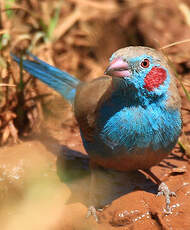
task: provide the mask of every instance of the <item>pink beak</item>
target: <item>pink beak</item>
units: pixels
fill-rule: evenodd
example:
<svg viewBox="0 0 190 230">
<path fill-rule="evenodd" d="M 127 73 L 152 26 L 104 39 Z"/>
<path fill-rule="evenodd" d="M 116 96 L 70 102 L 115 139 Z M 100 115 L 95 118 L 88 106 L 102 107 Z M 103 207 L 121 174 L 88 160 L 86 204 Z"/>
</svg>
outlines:
<svg viewBox="0 0 190 230">
<path fill-rule="evenodd" d="M 109 66 L 107 68 L 105 72 L 103 72 L 107 75 L 113 76 L 116 77 L 129 77 L 131 74 L 128 68 L 129 67 L 127 62 L 123 61 L 123 59 L 121 58 L 116 58 L 114 59 L 113 59 Z"/>
</svg>

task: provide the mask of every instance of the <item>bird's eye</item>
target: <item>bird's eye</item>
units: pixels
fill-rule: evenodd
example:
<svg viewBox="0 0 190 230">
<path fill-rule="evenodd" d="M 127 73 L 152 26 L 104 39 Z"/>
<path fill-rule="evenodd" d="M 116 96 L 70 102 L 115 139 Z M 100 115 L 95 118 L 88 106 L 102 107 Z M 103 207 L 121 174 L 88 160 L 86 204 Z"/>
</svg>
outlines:
<svg viewBox="0 0 190 230">
<path fill-rule="evenodd" d="M 144 68 L 148 68 L 150 64 L 150 63 L 149 59 L 145 59 L 141 62 L 141 66 Z"/>
</svg>

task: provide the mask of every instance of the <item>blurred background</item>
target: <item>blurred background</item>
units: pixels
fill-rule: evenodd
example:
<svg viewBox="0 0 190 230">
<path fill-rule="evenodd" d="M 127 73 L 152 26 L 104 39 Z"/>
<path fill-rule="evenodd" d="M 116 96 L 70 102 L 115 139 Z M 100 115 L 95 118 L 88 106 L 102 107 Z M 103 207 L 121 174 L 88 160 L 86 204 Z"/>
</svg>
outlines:
<svg viewBox="0 0 190 230">
<path fill-rule="evenodd" d="M 10 51 L 20 56 L 26 49 L 48 63 L 68 72 L 82 80 L 87 81 L 102 75 L 108 63 L 109 58 L 113 52 L 122 47 L 133 45 L 149 46 L 161 50 L 170 60 L 177 73 L 178 84 L 182 100 L 182 109 L 184 128 L 178 147 L 187 157 L 190 153 L 190 41 L 190 0 L 175 0 L 171 1 L 161 0 L 43 0 L 0 0 L 0 145 L 0 199 L 2 203 L 0 210 L 0 218 L 5 227 L 0 229 L 27 229 L 20 227 L 27 225 L 32 213 L 39 209 L 39 215 L 43 212 L 52 217 L 57 220 L 63 211 L 58 204 L 67 200 L 71 191 L 57 179 L 57 155 L 62 147 L 67 151 L 76 151 L 84 153 L 77 125 L 72 113 L 72 108 L 66 103 L 62 97 L 42 83 L 30 76 L 11 60 Z M 40 229 L 51 229 L 47 227 L 52 224 L 52 219 L 47 223 L 41 218 L 42 225 Z M 25 217 L 14 215 L 19 212 L 25 213 Z M 69 174 L 64 177 L 67 181 L 71 180 Z M 86 173 L 81 173 L 80 178 L 85 177 Z M 42 203 L 47 205 L 42 209 Z M 54 207 L 58 214 L 55 216 Z M 50 197 L 56 200 L 49 201 Z M 6 225 L 9 219 L 10 224 Z"/>
</svg>

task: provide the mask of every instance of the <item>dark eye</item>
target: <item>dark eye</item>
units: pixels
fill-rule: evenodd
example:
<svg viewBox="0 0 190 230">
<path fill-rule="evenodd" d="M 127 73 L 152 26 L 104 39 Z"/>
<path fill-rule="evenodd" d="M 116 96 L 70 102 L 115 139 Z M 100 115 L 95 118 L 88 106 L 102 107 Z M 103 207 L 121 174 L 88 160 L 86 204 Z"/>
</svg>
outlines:
<svg viewBox="0 0 190 230">
<path fill-rule="evenodd" d="M 141 62 L 141 66 L 144 68 L 148 68 L 150 64 L 150 63 L 149 59 L 145 59 Z"/>
</svg>

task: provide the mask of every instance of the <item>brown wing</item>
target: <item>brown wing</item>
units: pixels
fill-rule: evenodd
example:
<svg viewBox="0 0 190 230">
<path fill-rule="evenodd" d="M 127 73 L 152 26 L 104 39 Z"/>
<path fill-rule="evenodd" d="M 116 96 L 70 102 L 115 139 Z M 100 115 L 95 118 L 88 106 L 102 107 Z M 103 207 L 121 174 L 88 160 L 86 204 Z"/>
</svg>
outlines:
<svg viewBox="0 0 190 230">
<path fill-rule="evenodd" d="M 81 84 L 77 89 L 76 97 L 75 98 L 74 109 L 75 115 L 82 133 L 86 140 L 90 141 L 92 138 L 96 129 L 96 125 L 97 113 L 99 108 L 103 101 L 105 101 L 107 97 L 108 98 L 112 91 L 112 77 L 108 77 L 104 76 L 106 77 L 101 77 L 94 80 L 90 82 L 84 83 Z"/>
</svg>

